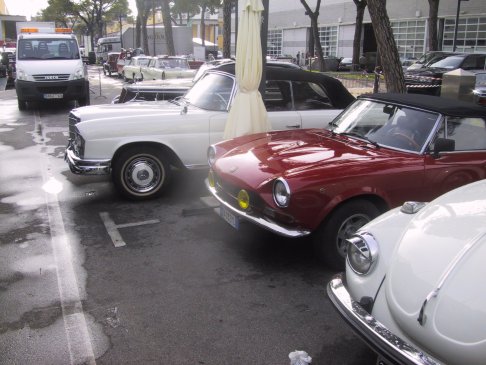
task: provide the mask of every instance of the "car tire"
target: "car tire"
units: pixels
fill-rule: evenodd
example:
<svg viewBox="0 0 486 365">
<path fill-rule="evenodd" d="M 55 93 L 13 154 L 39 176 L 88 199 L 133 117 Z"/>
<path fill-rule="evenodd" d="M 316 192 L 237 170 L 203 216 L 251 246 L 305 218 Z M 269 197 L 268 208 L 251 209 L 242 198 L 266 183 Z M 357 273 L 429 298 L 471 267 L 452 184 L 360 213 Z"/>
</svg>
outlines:
<svg viewBox="0 0 486 365">
<path fill-rule="evenodd" d="M 344 203 L 335 210 L 318 228 L 312 235 L 312 242 L 318 256 L 329 268 L 337 270 L 343 270 L 345 266 L 346 248 L 346 239 L 351 237 L 358 229 L 376 217 L 381 213 L 377 206 L 369 201 L 362 199 L 356 199 Z"/>
<path fill-rule="evenodd" d="M 21 111 L 25 111 L 27 108 L 27 102 L 23 100 L 18 99 L 18 109 Z"/>
<path fill-rule="evenodd" d="M 132 147 L 122 152 L 118 158 L 114 161 L 112 175 L 113 181 L 117 189 L 123 196 L 132 200 L 145 200 L 153 198 L 162 194 L 169 182 L 171 177 L 170 165 L 161 151 L 151 147 Z"/>
</svg>

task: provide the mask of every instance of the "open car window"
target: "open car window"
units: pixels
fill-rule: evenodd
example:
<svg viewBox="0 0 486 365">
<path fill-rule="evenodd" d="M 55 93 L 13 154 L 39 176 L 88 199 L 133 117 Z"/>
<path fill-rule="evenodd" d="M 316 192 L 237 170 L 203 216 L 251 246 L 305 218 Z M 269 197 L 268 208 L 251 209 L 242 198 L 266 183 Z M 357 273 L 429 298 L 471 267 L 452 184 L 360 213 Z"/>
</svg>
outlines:
<svg viewBox="0 0 486 365">
<path fill-rule="evenodd" d="M 438 113 L 415 109 L 373 101 L 365 100 L 360 100 L 354 104 L 342 114 L 333 123 L 334 126 L 333 131 L 337 133 L 349 135 L 376 143 L 380 145 L 407 151 L 412 152 L 421 152 L 425 150 L 425 146 L 430 139 L 431 133 L 439 118 Z"/>
<path fill-rule="evenodd" d="M 203 76 L 187 93 L 184 98 L 188 103 L 202 109 L 217 111 L 227 111 L 233 89 L 234 83 L 234 79 L 226 75 L 215 73 L 208 73 Z"/>
<path fill-rule="evenodd" d="M 482 118 L 470 118 L 448 117 L 442 121 L 439 129 L 434 139 L 431 144 L 430 149 L 434 150 L 434 143 L 437 138 L 445 138 L 454 140 L 454 151 L 467 151 L 486 150 L 486 121 Z"/>
</svg>

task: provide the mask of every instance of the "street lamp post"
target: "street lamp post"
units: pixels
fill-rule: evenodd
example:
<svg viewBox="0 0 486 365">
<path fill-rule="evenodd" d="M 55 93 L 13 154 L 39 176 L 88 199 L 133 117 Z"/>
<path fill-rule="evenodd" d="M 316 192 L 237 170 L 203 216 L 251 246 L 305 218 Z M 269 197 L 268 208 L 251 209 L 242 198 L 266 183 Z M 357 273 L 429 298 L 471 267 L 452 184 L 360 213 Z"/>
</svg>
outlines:
<svg viewBox="0 0 486 365">
<path fill-rule="evenodd" d="M 470 1 L 468 0 L 457 0 L 457 9 L 455 21 L 455 25 L 453 43 L 453 52 L 457 51 L 456 50 L 457 37 L 459 22 L 459 17 L 460 11 L 461 1 Z"/>
<path fill-rule="evenodd" d="M 123 31 L 122 24 L 122 14 L 119 14 L 119 18 L 120 34 L 120 41 L 121 45 L 120 43 L 121 48 L 125 48 L 123 46 L 123 33 L 122 29 Z"/>
</svg>

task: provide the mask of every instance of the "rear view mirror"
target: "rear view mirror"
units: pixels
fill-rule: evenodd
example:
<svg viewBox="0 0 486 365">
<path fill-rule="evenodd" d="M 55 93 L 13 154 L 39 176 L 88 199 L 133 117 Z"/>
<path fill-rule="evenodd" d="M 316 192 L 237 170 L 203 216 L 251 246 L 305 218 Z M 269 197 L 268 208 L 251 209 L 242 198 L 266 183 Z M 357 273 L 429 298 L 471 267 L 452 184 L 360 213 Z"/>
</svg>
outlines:
<svg viewBox="0 0 486 365">
<path fill-rule="evenodd" d="M 454 151 L 455 149 L 455 140 L 443 138 L 437 138 L 437 139 L 434 144 L 434 149 L 433 154 L 435 158 L 439 157 L 440 152 L 447 152 Z"/>
</svg>

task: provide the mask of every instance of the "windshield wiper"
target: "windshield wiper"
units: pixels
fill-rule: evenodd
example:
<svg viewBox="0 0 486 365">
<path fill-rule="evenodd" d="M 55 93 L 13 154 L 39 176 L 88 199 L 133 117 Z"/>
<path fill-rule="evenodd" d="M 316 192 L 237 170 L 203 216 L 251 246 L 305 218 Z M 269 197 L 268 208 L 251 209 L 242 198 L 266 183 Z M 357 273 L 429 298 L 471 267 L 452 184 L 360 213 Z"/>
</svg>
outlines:
<svg viewBox="0 0 486 365">
<path fill-rule="evenodd" d="M 349 136 L 364 140 L 369 143 L 376 147 L 376 148 L 380 148 L 380 145 L 375 141 L 371 140 L 367 137 L 358 133 L 354 132 L 343 132 L 338 134 L 342 135 Z"/>
</svg>

